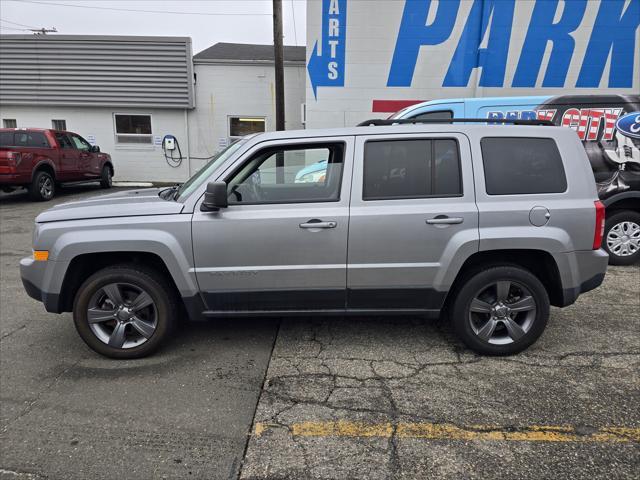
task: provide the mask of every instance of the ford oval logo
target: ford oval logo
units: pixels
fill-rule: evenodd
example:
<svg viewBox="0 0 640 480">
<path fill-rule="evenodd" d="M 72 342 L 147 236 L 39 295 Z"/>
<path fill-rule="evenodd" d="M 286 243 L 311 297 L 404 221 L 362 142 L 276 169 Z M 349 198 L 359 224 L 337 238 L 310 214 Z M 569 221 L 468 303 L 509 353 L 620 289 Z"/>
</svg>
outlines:
<svg viewBox="0 0 640 480">
<path fill-rule="evenodd" d="M 616 123 L 616 128 L 624 135 L 629 137 L 634 138 L 640 139 L 640 112 L 632 112 L 619 118 Z"/>
</svg>

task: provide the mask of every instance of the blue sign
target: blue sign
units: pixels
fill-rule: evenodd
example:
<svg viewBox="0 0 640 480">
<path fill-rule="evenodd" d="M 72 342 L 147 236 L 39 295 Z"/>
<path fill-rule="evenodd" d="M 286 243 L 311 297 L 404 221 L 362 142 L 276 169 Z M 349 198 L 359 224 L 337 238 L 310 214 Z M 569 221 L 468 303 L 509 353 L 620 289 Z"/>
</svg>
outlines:
<svg viewBox="0 0 640 480">
<path fill-rule="evenodd" d="M 634 52 L 636 48 L 636 33 L 640 24 L 640 0 L 601 0 L 584 56 L 581 60 L 575 84 L 567 84 L 567 75 L 575 50 L 575 40 L 572 35 L 582 24 L 588 0 L 566 0 L 560 17 L 556 22 L 555 15 L 560 6 L 558 0 L 537 0 L 534 6 L 522 49 L 519 54 L 514 76 L 510 85 L 504 85 L 516 0 L 474 0 L 442 83 L 442 87 L 467 87 L 474 69 L 482 67 L 478 87 L 534 87 L 541 68 L 546 45 L 552 46 L 541 87 L 555 87 L 598 88 L 609 57 L 610 66 L 607 84 L 609 88 L 633 88 Z M 440 45 L 451 37 L 460 8 L 460 0 L 440 1 L 432 21 L 427 25 L 427 17 L 432 4 L 431 0 L 406 0 L 387 83 L 388 87 L 410 87 L 412 81 L 419 52 L 422 46 Z M 487 35 L 486 47 L 480 46 Z"/>
<path fill-rule="evenodd" d="M 346 19 L 347 5 L 347 0 L 322 0 L 322 24 L 321 55 L 318 54 L 318 41 L 315 44 L 307 67 L 315 99 L 317 97 L 317 87 L 340 87 L 344 86 L 345 70 Z"/>
<path fill-rule="evenodd" d="M 640 112 L 633 112 L 621 117 L 616 123 L 616 128 L 624 135 L 633 138 L 640 139 Z"/>
</svg>

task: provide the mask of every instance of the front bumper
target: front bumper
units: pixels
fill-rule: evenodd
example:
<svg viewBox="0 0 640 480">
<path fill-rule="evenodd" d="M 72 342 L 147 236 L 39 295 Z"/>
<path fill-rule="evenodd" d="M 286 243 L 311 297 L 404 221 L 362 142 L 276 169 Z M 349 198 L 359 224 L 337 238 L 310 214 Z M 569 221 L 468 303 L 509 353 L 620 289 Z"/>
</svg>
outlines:
<svg viewBox="0 0 640 480">
<path fill-rule="evenodd" d="M 47 292 L 43 287 L 46 278 L 48 262 L 36 262 L 33 258 L 27 257 L 20 260 L 20 267 L 21 279 L 26 292 L 31 297 L 43 303 L 45 307 L 46 311 L 53 313 L 61 313 L 60 294 L 58 293 Z"/>
</svg>

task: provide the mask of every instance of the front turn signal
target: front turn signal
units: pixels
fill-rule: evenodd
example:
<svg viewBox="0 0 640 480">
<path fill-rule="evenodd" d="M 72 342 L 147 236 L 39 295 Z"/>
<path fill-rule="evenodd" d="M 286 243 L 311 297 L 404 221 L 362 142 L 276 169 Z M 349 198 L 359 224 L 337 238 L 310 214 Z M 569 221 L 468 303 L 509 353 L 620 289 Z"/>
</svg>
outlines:
<svg viewBox="0 0 640 480">
<path fill-rule="evenodd" d="M 35 261 L 47 261 L 49 257 L 49 252 L 47 251 L 42 251 L 34 250 L 33 253 L 33 257 Z"/>
</svg>

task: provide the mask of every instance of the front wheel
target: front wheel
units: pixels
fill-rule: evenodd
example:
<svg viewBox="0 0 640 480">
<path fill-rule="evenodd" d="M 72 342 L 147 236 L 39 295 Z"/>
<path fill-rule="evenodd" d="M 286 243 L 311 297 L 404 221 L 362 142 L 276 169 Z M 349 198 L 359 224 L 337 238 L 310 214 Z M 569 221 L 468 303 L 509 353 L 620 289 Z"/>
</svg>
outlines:
<svg viewBox="0 0 640 480">
<path fill-rule="evenodd" d="M 508 355 L 517 353 L 525 349 L 535 342 L 545 329 L 548 320 L 550 308 L 548 294 L 539 279 L 527 270 L 516 266 L 495 266 L 470 275 L 457 291 L 453 300 L 452 319 L 454 329 L 461 340 L 470 348 L 479 353 L 489 355 Z"/>
<path fill-rule="evenodd" d="M 640 213 L 629 210 L 624 210 L 616 213 L 606 219 L 603 246 L 610 256 L 609 263 L 613 265 L 630 265 L 640 261 Z"/>
<path fill-rule="evenodd" d="M 168 337 L 175 321 L 176 309 L 174 292 L 162 277 L 154 271 L 127 265 L 106 268 L 95 273 L 82 284 L 78 291 L 74 302 L 73 315 L 75 325 L 78 332 L 87 345 L 95 351 L 105 356 L 120 359 L 128 359 L 144 357 L 155 351 Z"/>
<path fill-rule="evenodd" d="M 103 189 L 107 189 L 112 187 L 112 172 L 111 168 L 107 165 L 106 165 L 102 167 L 101 178 L 100 184 Z"/>
</svg>

